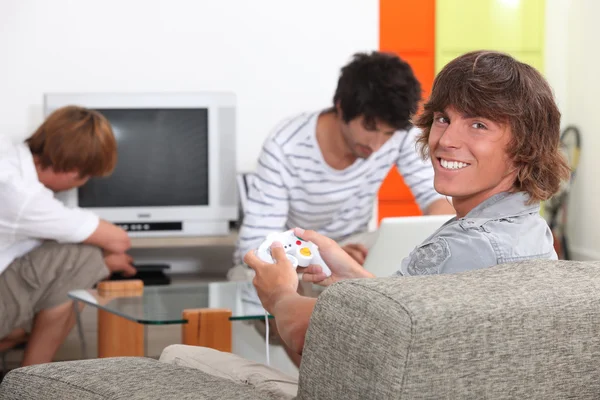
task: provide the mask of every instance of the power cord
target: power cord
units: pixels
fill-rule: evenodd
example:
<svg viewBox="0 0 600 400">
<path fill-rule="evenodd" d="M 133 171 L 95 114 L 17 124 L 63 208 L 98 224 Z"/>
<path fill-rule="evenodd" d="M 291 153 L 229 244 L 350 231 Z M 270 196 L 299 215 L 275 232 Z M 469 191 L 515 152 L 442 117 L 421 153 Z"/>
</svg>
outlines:
<svg viewBox="0 0 600 400">
<path fill-rule="evenodd" d="M 269 312 L 265 311 L 265 315 L 266 335 L 265 339 L 266 343 L 266 362 L 267 366 L 270 366 L 270 356 L 269 337 L 269 324 L 268 313 Z"/>
</svg>

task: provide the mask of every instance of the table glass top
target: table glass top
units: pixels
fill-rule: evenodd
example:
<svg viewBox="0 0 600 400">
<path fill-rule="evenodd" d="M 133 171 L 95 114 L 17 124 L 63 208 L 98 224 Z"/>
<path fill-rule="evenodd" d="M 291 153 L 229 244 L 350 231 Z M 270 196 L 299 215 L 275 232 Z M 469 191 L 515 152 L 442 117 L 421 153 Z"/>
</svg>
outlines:
<svg viewBox="0 0 600 400">
<path fill-rule="evenodd" d="M 148 286 L 143 288 L 143 295 L 124 295 L 117 292 L 100 292 L 96 289 L 88 290 L 77 290 L 69 292 L 70 298 L 112 313 L 142 324 L 183 324 L 187 322 L 182 315 L 184 309 L 209 308 L 231 309 L 232 313 L 230 320 L 249 320 L 265 318 L 265 312 L 260 303 L 251 282 L 205 282 L 201 283 L 177 284 L 161 286 Z M 304 290 L 304 295 L 316 297 L 320 291 L 317 287 L 313 289 Z"/>
</svg>

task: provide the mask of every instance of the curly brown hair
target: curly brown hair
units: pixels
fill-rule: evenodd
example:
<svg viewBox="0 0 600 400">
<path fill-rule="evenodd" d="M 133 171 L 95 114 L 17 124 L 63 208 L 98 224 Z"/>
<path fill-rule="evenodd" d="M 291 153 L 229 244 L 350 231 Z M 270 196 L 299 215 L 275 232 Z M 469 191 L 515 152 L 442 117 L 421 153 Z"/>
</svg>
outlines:
<svg viewBox="0 0 600 400">
<path fill-rule="evenodd" d="M 421 99 L 421 86 L 409 64 L 394 54 L 374 51 L 370 53 L 358 53 L 353 56 L 352 61 L 342 68 L 333 100 L 334 107 L 339 104 L 343 120 L 347 123 L 357 117 L 363 116 L 366 126 L 374 128 L 377 121 L 383 122 L 399 130 L 409 129 L 411 127 L 410 118 L 417 110 L 418 104 Z"/>
<path fill-rule="evenodd" d="M 428 140 L 435 112 L 443 112 L 450 106 L 462 114 L 486 118 L 498 123 L 510 125 L 512 136 L 506 151 L 518 170 L 514 186 L 515 190 L 528 192 L 531 202 L 547 200 L 560 190 L 561 182 L 569 178 L 570 170 L 560 150 L 560 113 L 554 99 L 550 86 L 536 69 L 515 59 L 507 54 L 491 51 L 473 51 L 458 57 L 445 66 L 435 79 L 430 97 L 423 108 L 423 112 L 415 119 L 414 124 L 423 130 L 418 140 L 422 156 L 428 157 Z"/>
<path fill-rule="evenodd" d="M 64 172 L 77 171 L 81 177 L 102 176 L 107 176 L 114 170 L 117 160 L 117 145 L 111 125 L 103 115 L 96 111 L 77 106 L 66 106 L 53 111 L 31 137 L 26 140 L 31 152 L 38 157 L 43 168 L 51 167 L 55 172 Z"/>
</svg>

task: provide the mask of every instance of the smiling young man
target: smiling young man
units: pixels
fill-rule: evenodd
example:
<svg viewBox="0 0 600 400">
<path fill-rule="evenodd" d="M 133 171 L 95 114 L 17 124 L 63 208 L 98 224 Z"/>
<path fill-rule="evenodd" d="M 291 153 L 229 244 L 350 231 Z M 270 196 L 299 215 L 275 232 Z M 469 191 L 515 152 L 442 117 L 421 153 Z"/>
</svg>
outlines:
<svg viewBox="0 0 600 400">
<path fill-rule="evenodd" d="M 539 203 L 557 192 L 563 180 L 568 179 L 570 171 L 559 150 L 560 115 L 549 86 L 542 76 L 533 68 L 501 53 L 481 51 L 466 54 L 450 62 L 436 77 L 431 96 L 415 124 L 424 130 L 419 139 L 424 156 L 430 156 L 435 169 L 435 187 L 440 193 L 452 197 L 457 215 L 426 240 L 399 264 L 398 275 L 416 275 L 450 273 L 489 267 L 502 263 L 538 258 L 557 259 L 549 227 L 539 214 Z M 243 259 L 255 272 L 254 285 L 264 308 L 273 315 L 281 338 L 293 352 L 302 353 L 309 322 L 317 300 L 298 294 L 298 273 L 290 264 L 280 242 L 271 246 L 274 264 L 261 261 L 252 250 Z M 295 228 L 296 235 L 317 245 L 321 256 L 333 274 L 326 276 L 319 266 L 310 266 L 303 271 L 303 280 L 326 286 L 340 280 L 373 277 L 333 240 L 316 232 Z M 253 369 L 254 363 L 208 349 L 175 346 L 168 357 L 195 358 L 226 375 L 244 382 L 253 377 L 260 376 L 271 385 L 289 393 L 294 382 L 284 378 L 276 371 L 263 367 L 258 376 Z"/>
<path fill-rule="evenodd" d="M 539 215 L 540 201 L 547 199 L 557 192 L 562 181 L 569 178 L 569 168 L 559 150 L 560 115 L 549 86 L 537 70 L 502 53 L 481 51 L 466 54 L 450 62 L 436 77 L 431 96 L 415 124 L 424 130 L 419 139 L 423 154 L 431 158 L 435 171 L 435 189 L 452 198 L 457 215 L 427 239 L 403 260 L 398 275 L 415 275 L 452 273 L 494 266 L 498 264 L 536 258 L 556 259 L 551 232 L 545 220 Z M 277 264 L 264 263 L 251 250 L 244 259 L 256 272 L 254 283 L 263 306 L 274 315 L 281 338 L 295 351 L 301 353 L 308 324 L 316 300 L 300 296 L 296 291 L 298 281 L 297 272 L 290 268 L 280 243 L 274 243 L 272 251 Z M 297 235 L 318 245 L 322 257 L 333 273 L 327 277 L 318 266 L 311 266 L 303 273 L 303 279 L 325 285 L 344 279 L 372 277 L 332 240 L 315 232 L 296 229 Z"/>
<path fill-rule="evenodd" d="M 297 115 L 282 122 L 264 143 L 257 170 L 249 187 L 248 200 L 233 263 L 239 266 L 245 253 L 259 245 L 269 233 L 285 231 L 295 226 L 303 226 L 315 230 L 336 240 L 350 242 L 344 249 L 358 262 L 363 264 L 368 249 L 358 243 L 352 243 L 351 236 L 367 231 L 379 187 L 393 165 L 397 166 L 423 212 L 427 214 L 453 214 L 452 206 L 433 189 L 433 170 L 430 162 L 419 157 L 415 142 L 420 130 L 413 128 L 410 119 L 416 110 L 421 97 L 420 85 L 409 65 L 395 55 L 377 52 L 367 54 L 356 54 L 350 63 L 342 68 L 331 108 Z"/>
</svg>

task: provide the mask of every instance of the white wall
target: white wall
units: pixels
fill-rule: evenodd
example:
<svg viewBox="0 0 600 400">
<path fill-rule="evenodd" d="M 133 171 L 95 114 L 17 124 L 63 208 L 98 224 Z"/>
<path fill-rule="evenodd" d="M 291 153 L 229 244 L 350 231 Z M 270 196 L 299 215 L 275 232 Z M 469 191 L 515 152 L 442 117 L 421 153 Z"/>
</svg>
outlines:
<svg viewBox="0 0 600 400">
<path fill-rule="evenodd" d="M 597 110 L 600 105 L 600 78 L 596 69 L 600 62 L 600 55 L 597 51 L 597 39 L 600 35 L 600 27 L 596 17 L 600 11 L 600 2 L 593 0 L 546 0 L 546 41 L 545 74 L 553 88 L 562 114 L 562 128 L 572 124 L 578 127 L 582 135 L 582 145 L 581 158 L 574 185 L 570 194 L 567 232 L 573 258 L 579 260 L 600 260 L 600 207 L 596 206 L 600 193 L 600 187 L 597 182 L 596 172 L 600 166 L 600 160 L 595 156 L 600 147 L 600 136 L 598 135 Z"/>
<path fill-rule="evenodd" d="M 591 259 L 600 260 L 600 207 L 598 203 L 600 196 L 600 188 L 598 176 L 600 169 L 600 159 L 596 150 L 600 150 L 600 125 L 599 121 L 600 96 L 600 76 L 598 70 L 600 63 L 600 54 L 598 50 L 598 39 L 600 35 L 600 25 L 597 18 L 600 13 L 600 3 L 596 0 L 577 0 L 572 2 L 568 19 L 568 50 L 566 57 L 568 64 L 567 95 L 567 123 L 578 126 L 582 135 L 582 147 L 580 163 L 571 197 L 569 213 L 569 234 L 574 255 L 578 259 Z M 560 23 L 567 23 L 564 18 Z"/>
<path fill-rule="evenodd" d="M 355 51 L 376 50 L 378 43 L 378 0 L 305 0 L 301 2 L 274 0 L 112 0 L 98 1 L 52 0 L 2 0 L 0 4 L 0 135 L 26 137 L 42 120 L 42 96 L 44 92 L 127 92 L 223 90 L 236 92 L 238 99 L 238 170 L 253 169 L 263 140 L 276 121 L 290 114 L 330 105 L 340 68 Z"/>
<path fill-rule="evenodd" d="M 544 66 L 543 71 L 544 75 L 553 89 L 557 104 L 561 112 L 561 125 L 563 128 L 569 119 L 568 110 L 568 74 L 569 22 L 570 4 L 571 0 L 546 0 Z"/>
</svg>

